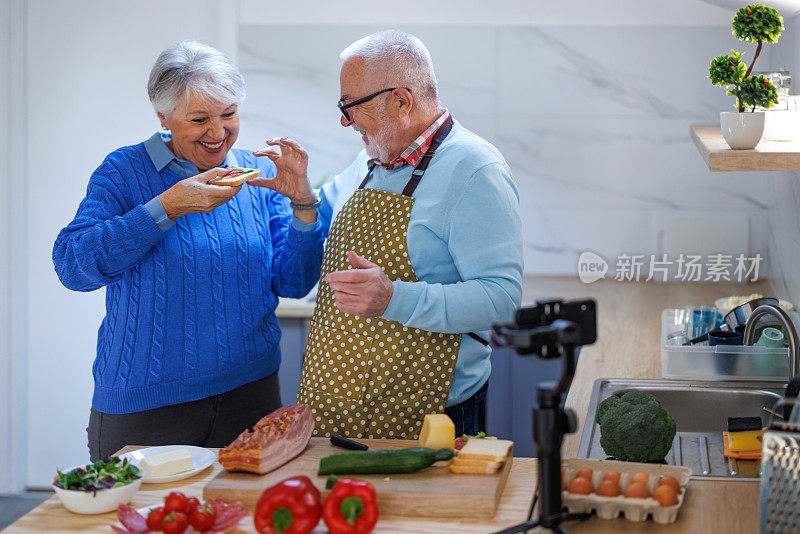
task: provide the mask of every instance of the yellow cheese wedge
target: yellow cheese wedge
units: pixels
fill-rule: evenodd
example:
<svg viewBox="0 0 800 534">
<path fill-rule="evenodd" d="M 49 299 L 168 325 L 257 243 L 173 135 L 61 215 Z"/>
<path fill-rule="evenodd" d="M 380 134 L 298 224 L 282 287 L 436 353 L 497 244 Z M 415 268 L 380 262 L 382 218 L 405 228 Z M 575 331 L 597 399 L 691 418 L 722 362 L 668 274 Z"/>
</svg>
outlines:
<svg viewBox="0 0 800 534">
<path fill-rule="evenodd" d="M 421 447 L 436 449 L 446 448 L 455 449 L 455 427 L 453 421 L 445 414 L 429 414 L 425 416 L 422 429 L 420 433 L 419 442 Z M 441 461 L 433 464 L 435 466 L 441 466 L 448 465 L 450 461 Z"/>
<path fill-rule="evenodd" d="M 455 427 L 453 421 L 445 414 L 429 414 L 424 417 L 423 427 L 420 434 L 419 441 L 421 447 L 436 449 L 446 448 L 455 449 Z"/>
<path fill-rule="evenodd" d="M 749 431 L 728 432 L 729 448 L 732 452 L 762 450 L 762 442 L 763 430 L 753 430 Z"/>
</svg>

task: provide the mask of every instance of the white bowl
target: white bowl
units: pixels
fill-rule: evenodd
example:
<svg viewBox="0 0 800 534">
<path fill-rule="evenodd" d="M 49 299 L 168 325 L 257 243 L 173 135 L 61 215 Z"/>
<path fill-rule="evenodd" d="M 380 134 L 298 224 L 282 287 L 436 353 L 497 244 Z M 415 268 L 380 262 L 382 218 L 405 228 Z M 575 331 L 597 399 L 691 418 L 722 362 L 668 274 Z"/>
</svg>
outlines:
<svg viewBox="0 0 800 534">
<path fill-rule="evenodd" d="M 141 486 L 144 477 L 140 478 L 126 485 L 114 488 L 97 490 L 95 494 L 90 491 L 68 490 L 52 485 L 62 504 L 70 511 L 80 514 L 98 514 L 110 512 L 116 510 L 119 504 L 126 504 L 130 502 Z M 80 466 L 76 466 L 62 472 L 67 472 Z"/>
</svg>

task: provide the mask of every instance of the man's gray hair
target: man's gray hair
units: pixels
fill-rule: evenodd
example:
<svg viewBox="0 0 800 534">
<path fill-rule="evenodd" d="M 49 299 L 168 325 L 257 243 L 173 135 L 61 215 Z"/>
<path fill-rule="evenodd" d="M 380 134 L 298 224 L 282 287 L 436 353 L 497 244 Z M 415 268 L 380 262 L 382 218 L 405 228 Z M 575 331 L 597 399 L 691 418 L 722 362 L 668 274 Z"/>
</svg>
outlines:
<svg viewBox="0 0 800 534">
<path fill-rule="evenodd" d="M 211 99 L 226 105 L 241 104 L 246 96 L 244 79 L 236 65 L 224 54 L 214 48 L 195 41 L 181 41 L 161 52 L 151 70 L 148 85 L 148 96 L 156 111 L 167 118 L 178 104 L 180 98 L 190 93 L 205 99 Z"/>
<path fill-rule="evenodd" d="M 407 87 L 412 90 L 412 94 L 428 107 L 439 106 L 437 82 L 430 53 L 420 39 L 408 33 L 396 30 L 384 30 L 369 35 L 351 44 L 340 53 L 340 58 L 346 61 L 351 58 L 362 58 L 366 64 L 366 75 L 368 80 L 373 80 L 376 85 L 375 90 L 391 87 Z"/>
</svg>

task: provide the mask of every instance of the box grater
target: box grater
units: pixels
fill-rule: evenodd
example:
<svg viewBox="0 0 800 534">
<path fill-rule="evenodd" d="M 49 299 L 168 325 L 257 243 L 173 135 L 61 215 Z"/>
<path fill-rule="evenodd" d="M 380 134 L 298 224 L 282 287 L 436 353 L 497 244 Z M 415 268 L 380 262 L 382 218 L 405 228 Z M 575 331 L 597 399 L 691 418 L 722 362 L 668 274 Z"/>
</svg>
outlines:
<svg viewBox="0 0 800 534">
<path fill-rule="evenodd" d="M 760 486 L 760 509 L 759 532 L 763 534 L 787 534 L 800 532 L 800 403 L 795 399 L 781 399 L 773 410 L 777 413 L 791 414 L 787 421 L 771 421 L 763 436 L 762 455 L 762 466 Z"/>
</svg>

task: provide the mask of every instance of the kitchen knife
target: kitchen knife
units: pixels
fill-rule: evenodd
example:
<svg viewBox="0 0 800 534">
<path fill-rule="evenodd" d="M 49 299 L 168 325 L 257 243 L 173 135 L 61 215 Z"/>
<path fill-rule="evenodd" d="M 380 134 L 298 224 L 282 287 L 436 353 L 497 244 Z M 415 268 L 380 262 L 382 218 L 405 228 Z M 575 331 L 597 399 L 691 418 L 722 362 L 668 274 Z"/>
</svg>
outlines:
<svg viewBox="0 0 800 534">
<path fill-rule="evenodd" d="M 351 450 L 360 450 L 362 451 L 373 450 L 366 445 L 337 435 L 330 436 L 330 443 L 334 446 L 340 447 Z"/>
</svg>

